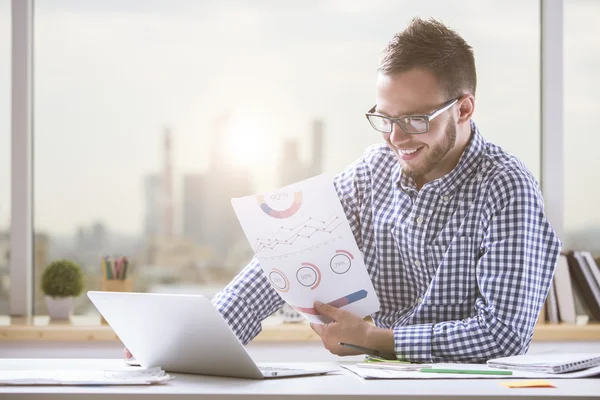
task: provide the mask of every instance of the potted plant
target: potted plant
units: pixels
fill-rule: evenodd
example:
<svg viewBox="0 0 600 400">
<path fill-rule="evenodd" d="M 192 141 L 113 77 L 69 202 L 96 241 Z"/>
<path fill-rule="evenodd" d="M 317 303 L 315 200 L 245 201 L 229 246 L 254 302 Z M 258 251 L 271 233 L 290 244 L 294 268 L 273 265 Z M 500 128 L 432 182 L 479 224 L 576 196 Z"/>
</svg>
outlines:
<svg viewBox="0 0 600 400">
<path fill-rule="evenodd" d="M 69 319 L 73 310 L 73 297 L 77 297 L 82 291 L 84 287 L 84 277 L 80 266 L 71 260 L 64 259 L 53 262 L 47 266 L 43 272 L 41 282 L 41 287 L 45 297 L 49 316 L 53 319 Z"/>
</svg>

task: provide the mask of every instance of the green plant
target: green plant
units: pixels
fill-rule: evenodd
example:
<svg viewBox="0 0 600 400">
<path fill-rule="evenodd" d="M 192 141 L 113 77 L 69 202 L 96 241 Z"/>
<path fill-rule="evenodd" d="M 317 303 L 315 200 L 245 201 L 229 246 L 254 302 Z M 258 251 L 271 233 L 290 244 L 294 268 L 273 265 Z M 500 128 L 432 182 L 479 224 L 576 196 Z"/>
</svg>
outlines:
<svg viewBox="0 0 600 400">
<path fill-rule="evenodd" d="M 63 259 L 52 262 L 46 267 L 42 275 L 41 284 L 41 288 L 45 295 L 52 297 L 67 297 L 71 296 L 76 297 L 81 293 L 84 287 L 84 277 L 80 266 L 71 260 Z"/>
</svg>

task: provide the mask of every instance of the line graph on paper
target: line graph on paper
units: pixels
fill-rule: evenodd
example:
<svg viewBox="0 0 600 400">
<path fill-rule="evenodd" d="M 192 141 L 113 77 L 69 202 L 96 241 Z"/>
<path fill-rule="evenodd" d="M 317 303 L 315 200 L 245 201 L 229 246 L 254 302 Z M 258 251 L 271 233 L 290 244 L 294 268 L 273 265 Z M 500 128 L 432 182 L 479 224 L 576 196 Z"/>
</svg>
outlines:
<svg viewBox="0 0 600 400">
<path fill-rule="evenodd" d="M 336 229 L 342 225 L 344 221 L 333 213 L 331 216 L 324 220 L 320 220 L 315 218 L 310 217 L 299 223 L 294 226 L 281 226 L 274 234 L 269 237 L 260 237 L 256 239 L 254 246 L 255 255 L 261 258 L 283 258 L 295 254 L 310 250 L 332 242 L 340 238 L 334 236 Z M 301 250 L 297 250 L 300 245 Z"/>
</svg>

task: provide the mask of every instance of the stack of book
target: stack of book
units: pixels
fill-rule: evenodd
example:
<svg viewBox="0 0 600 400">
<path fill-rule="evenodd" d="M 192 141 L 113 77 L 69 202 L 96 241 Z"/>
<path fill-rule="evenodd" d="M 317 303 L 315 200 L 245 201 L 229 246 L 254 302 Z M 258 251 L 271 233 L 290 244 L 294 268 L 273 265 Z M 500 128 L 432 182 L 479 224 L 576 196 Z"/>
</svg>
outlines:
<svg viewBox="0 0 600 400">
<path fill-rule="evenodd" d="M 600 269 L 597 262 L 589 251 L 572 251 L 565 254 L 561 254 L 557 262 L 554 278 L 547 297 L 544 309 L 540 315 L 539 322 L 585 324 L 589 321 L 600 321 Z"/>
</svg>

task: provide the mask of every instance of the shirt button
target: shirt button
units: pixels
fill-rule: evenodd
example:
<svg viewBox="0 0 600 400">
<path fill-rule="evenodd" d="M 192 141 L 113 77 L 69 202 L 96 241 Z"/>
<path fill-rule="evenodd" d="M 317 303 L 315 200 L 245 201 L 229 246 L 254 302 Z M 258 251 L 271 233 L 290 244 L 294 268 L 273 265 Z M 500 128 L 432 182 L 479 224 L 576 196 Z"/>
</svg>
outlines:
<svg viewBox="0 0 600 400">
<path fill-rule="evenodd" d="M 420 267 L 421 266 L 421 262 L 418 260 L 415 261 L 415 266 Z"/>
<path fill-rule="evenodd" d="M 423 299 L 424 298 L 420 297 L 417 299 L 417 303 L 420 304 L 422 303 Z"/>
<path fill-rule="evenodd" d="M 447 195 L 446 195 L 442 196 L 443 203 L 444 202 L 448 202 L 449 200 L 449 196 Z"/>
<path fill-rule="evenodd" d="M 423 217 L 418 217 L 416 220 L 417 224 L 421 225 L 423 222 Z"/>
</svg>

